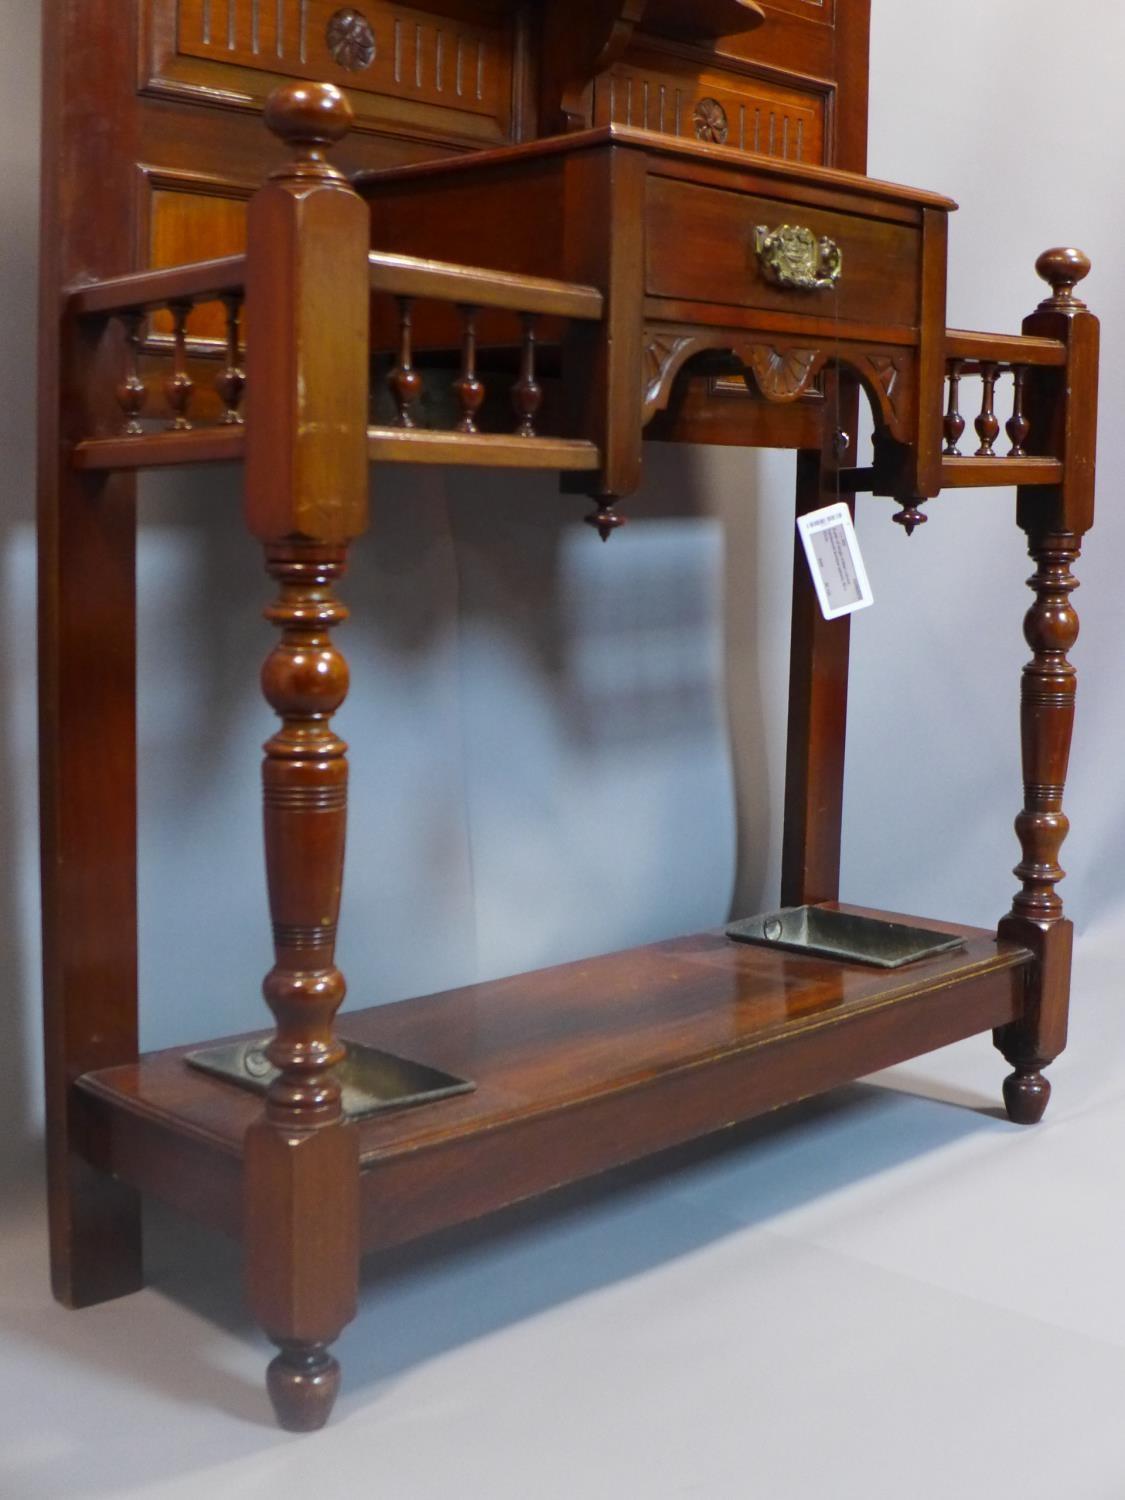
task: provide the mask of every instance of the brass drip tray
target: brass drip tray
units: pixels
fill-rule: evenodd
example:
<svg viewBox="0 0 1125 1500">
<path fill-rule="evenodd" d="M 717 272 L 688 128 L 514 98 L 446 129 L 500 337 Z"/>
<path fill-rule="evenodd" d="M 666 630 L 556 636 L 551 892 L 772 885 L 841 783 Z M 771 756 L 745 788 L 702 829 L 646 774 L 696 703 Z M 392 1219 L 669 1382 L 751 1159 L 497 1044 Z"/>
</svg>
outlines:
<svg viewBox="0 0 1125 1500">
<path fill-rule="evenodd" d="M 727 927 L 726 934 L 731 940 L 815 956 L 893 969 L 966 946 L 963 938 L 944 932 L 818 906 L 803 906 L 784 909 L 734 922 Z"/>
<path fill-rule="evenodd" d="M 451 1074 L 361 1044 L 345 1041 L 346 1057 L 336 1068 L 336 1076 L 341 1086 L 343 1113 L 350 1118 L 362 1118 L 382 1111 L 426 1104 L 475 1090 L 476 1084 Z M 189 1066 L 262 1095 L 279 1075 L 264 1053 L 268 1038 L 210 1046 L 185 1055 Z"/>
</svg>

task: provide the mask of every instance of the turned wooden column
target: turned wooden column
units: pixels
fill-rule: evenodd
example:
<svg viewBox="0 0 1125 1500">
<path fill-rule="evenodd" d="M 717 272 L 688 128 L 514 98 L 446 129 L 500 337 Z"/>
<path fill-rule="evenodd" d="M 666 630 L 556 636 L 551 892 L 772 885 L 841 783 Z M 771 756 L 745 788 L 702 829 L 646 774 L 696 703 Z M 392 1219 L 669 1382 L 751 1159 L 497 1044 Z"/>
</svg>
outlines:
<svg viewBox="0 0 1125 1500">
<path fill-rule="evenodd" d="M 1044 253 L 1036 270 L 1052 286 L 1052 294 L 1024 324 L 1024 333 L 1064 340 L 1069 350 L 1066 369 L 1029 372 L 1027 391 L 1037 452 L 1055 452 L 1064 460 L 1064 481 L 1058 489 L 1022 489 L 1017 516 L 1037 568 L 1029 583 L 1035 597 L 1023 627 L 1032 655 L 1022 675 L 1021 724 L 1024 800 L 1015 825 L 1023 857 L 1014 872 L 1022 884 L 998 933 L 1031 949 L 1037 961 L 1030 972 L 1024 1014 L 995 1035 L 996 1044 L 1015 1070 L 1003 1084 L 1008 1115 L 1018 1124 L 1035 1124 L 1042 1118 L 1052 1090 L 1042 1071 L 1066 1045 L 1073 930 L 1057 888 L 1064 875 L 1059 856 L 1069 828 L 1063 802 L 1073 729 L 1077 674 L 1068 657 L 1079 636 L 1079 620 L 1070 598 L 1078 584 L 1072 570 L 1079 556 L 1082 536 L 1092 523 L 1097 393 L 1098 323 L 1073 292 L 1091 265 L 1079 251 L 1061 249 Z"/>
<path fill-rule="evenodd" d="M 249 217 L 246 401 L 246 501 L 248 526 L 264 545 L 266 565 L 279 590 L 265 614 L 281 633 L 262 670 L 262 690 L 281 722 L 266 744 L 263 772 L 265 850 L 275 958 L 263 986 L 277 1029 L 266 1051 L 280 1072 L 245 1143 L 245 1230 L 248 1295 L 255 1315 L 280 1351 L 269 1369 L 268 1388 L 282 1427 L 304 1432 L 324 1425 L 337 1395 L 341 1374 L 329 1347 L 354 1314 L 358 1276 L 358 1152 L 356 1130 L 344 1120 L 334 1067 L 344 1054 L 332 1027 L 346 988 L 335 954 L 345 847 L 347 780 L 346 747 L 331 724 L 348 691 L 348 671 L 331 633 L 347 616 L 335 593 L 350 543 L 367 525 L 368 215 L 364 205 L 322 152 L 348 130 L 352 114 L 342 94 L 328 86 L 294 84 L 276 91 L 266 108 L 266 123 L 296 154 L 252 200 Z"/>
</svg>

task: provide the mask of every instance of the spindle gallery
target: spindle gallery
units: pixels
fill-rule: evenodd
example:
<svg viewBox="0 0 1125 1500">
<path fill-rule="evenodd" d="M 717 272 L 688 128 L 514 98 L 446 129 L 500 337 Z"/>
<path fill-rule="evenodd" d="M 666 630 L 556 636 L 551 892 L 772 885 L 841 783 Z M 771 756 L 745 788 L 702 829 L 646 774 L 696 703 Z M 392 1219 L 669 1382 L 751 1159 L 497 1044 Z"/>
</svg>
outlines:
<svg viewBox="0 0 1125 1500">
<path fill-rule="evenodd" d="M 868 0 L 812 8 L 789 0 L 533 0 L 360 5 L 325 20 L 325 7 L 280 0 L 266 60 L 250 3 L 231 0 L 222 37 L 197 5 L 138 0 L 140 51 L 120 45 L 120 0 L 45 0 L 44 314 L 41 369 L 41 601 L 45 998 L 53 1283 L 62 1302 L 86 1307 L 141 1287 L 140 1196 L 148 1193 L 244 1241 L 249 1304 L 278 1350 L 267 1383 L 282 1425 L 306 1431 L 327 1421 L 341 1378 L 331 1347 L 354 1312 L 361 1253 L 414 1240 L 978 1033 L 991 1032 L 1010 1069 L 1003 1095 L 1013 1121 L 1037 1122 L 1051 1092 L 1045 1071 L 1066 1042 L 1071 932 L 1060 898 L 1063 799 L 1075 698 L 1073 572 L 1092 517 L 1099 324 L 1078 294 L 1091 265 L 1078 250 L 1048 249 L 1036 267 L 1047 288 L 1018 333 L 967 332 L 946 328 L 948 197 L 866 176 Z M 1021 715 L 1024 788 L 1013 800 L 1017 892 L 995 930 L 930 921 L 938 946 L 888 969 L 872 950 L 790 952 L 710 931 L 558 968 L 344 1014 L 336 946 L 349 798 L 379 798 L 380 787 L 352 782 L 334 718 L 350 688 L 347 664 L 348 557 L 367 544 L 369 472 L 389 463 L 558 472 L 560 512 L 609 539 L 604 587 L 631 542 L 625 514 L 645 511 L 645 442 L 775 447 L 797 453 L 796 513 L 868 495 L 909 534 L 940 513 L 943 491 L 976 487 L 983 507 L 1009 486 L 1034 564 Z M 134 570 L 138 472 L 218 463 L 242 465 L 243 515 L 275 590 L 263 624 L 264 874 L 273 925 L 261 1033 L 142 1056 L 138 1045 Z M 849 621 L 823 619 L 802 560 L 794 580 L 781 906 L 813 908 L 819 928 L 883 931 L 896 914 L 857 912 L 839 899 Z M 901 551 L 919 590 L 949 588 L 923 532 Z M 873 462 L 856 466 L 861 419 L 872 424 Z"/>
</svg>

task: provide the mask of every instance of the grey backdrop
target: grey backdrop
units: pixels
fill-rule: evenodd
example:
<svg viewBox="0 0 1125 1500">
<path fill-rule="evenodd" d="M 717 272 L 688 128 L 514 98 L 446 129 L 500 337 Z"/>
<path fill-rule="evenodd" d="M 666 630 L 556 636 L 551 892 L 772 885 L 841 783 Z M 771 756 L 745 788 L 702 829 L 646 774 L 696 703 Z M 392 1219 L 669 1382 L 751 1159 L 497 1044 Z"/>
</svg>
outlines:
<svg viewBox="0 0 1125 1500">
<path fill-rule="evenodd" d="M 698 928 L 775 899 L 779 863 L 791 532 L 791 457 L 651 448 L 633 524 L 603 549 L 549 479 L 377 474 L 371 528 L 344 589 L 354 617 L 341 634 L 354 685 L 339 724 L 353 746 L 353 817 L 340 955 L 354 1004 L 368 1004 Z M 846 898 L 989 925 L 1010 899 L 1019 785 L 1016 715 L 1027 567 L 1009 493 L 979 492 L 934 503 L 932 522 L 908 543 L 882 501 L 863 503 L 858 525 L 878 603 L 856 621 L 844 868 Z M 270 591 L 239 521 L 236 473 L 146 481 L 141 556 L 141 968 L 144 1045 L 170 1044 L 252 1026 L 264 1015 L 257 989 L 269 956 L 256 804 L 259 746 L 271 723 L 255 682 L 271 633 L 258 614 Z M 1041 248 L 1068 240 L 1084 246 L 1100 269 L 1087 285 L 1111 346 L 1125 328 L 1119 257 L 1125 196 L 1100 190 L 1125 116 L 1117 76 L 1125 14 L 1092 0 L 1073 0 L 1063 27 L 1048 0 L 943 4 L 938 29 L 919 0 L 874 0 L 871 172 L 952 193 L 963 205 L 952 226 L 950 321 L 1012 330 L 1042 293 L 1031 267 Z M 5 714 L 0 719 L 0 933 L 4 956 L 0 1100 L 0 1168 L 36 1159 L 40 1131 L 34 669 L 33 477 L 38 5 L 0 0 L 0 188 L 5 209 L 0 268 L 0 596 Z M 1125 731 L 1119 664 L 1120 370 L 1110 362 L 1103 377 L 1100 526 L 1080 570 L 1082 702 L 1069 798 L 1066 896 L 1081 933 L 1121 919 L 1125 799 L 1107 751 Z M 1074 1045 L 1098 1045 L 1079 1024 Z"/>
</svg>

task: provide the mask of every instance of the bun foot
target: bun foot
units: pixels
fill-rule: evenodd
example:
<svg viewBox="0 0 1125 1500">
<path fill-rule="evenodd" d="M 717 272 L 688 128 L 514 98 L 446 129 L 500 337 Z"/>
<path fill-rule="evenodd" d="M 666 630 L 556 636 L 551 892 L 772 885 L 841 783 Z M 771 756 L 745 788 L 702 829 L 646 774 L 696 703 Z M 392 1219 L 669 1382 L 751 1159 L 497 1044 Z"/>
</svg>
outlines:
<svg viewBox="0 0 1125 1500">
<path fill-rule="evenodd" d="M 1021 1125 L 1034 1125 L 1039 1123 L 1043 1117 L 1051 1094 L 1051 1083 L 1036 1069 L 1018 1069 L 1004 1080 L 1003 1095 L 1007 1112 L 1012 1122 Z"/>
<path fill-rule="evenodd" d="M 340 1390 L 341 1370 L 337 1361 L 324 1346 L 288 1346 L 272 1361 L 267 1371 L 267 1389 L 281 1429 L 291 1432 L 311 1432 L 325 1427 Z"/>
</svg>

